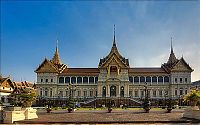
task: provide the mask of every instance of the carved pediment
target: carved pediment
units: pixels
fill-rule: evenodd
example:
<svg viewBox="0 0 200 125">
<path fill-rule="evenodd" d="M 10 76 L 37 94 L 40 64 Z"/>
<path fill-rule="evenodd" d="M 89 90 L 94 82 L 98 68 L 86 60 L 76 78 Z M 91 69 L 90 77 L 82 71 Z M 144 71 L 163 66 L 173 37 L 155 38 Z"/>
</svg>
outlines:
<svg viewBox="0 0 200 125">
<path fill-rule="evenodd" d="M 45 59 L 41 65 L 37 68 L 35 72 L 38 72 L 36 73 L 41 72 L 48 72 L 57 73 L 58 71 L 56 67 L 55 68 L 54 64 L 52 64 L 49 60 Z"/>
<path fill-rule="evenodd" d="M 193 71 L 189 65 L 187 64 L 183 58 L 181 58 L 178 62 L 177 64 L 176 62 L 176 64 L 172 69 L 171 71 L 181 71 L 192 72 Z"/>
<path fill-rule="evenodd" d="M 117 66 L 121 68 L 127 68 L 127 66 L 121 61 L 117 55 L 114 54 L 108 59 L 107 60 L 101 67 L 102 68 L 107 68 L 111 65 L 113 65 Z"/>
</svg>

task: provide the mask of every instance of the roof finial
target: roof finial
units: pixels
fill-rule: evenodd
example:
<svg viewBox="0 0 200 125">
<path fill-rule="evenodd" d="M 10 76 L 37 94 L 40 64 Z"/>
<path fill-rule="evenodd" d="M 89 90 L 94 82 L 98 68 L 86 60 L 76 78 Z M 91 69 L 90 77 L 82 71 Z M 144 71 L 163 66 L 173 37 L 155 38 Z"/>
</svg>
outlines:
<svg viewBox="0 0 200 125">
<path fill-rule="evenodd" d="M 53 59 L 52 57 L 52 62 L 55 64 L 61 64 L 61 63 L 58 51 L 58 38 L 56 41 L 56 49 Z"/>
<path fill-rule="evenodd" d="M 114 35 L 113 46 L 116 46 L 115 37 L 115 23 L 114 25 Z"/>
<path fill-rule="evenodd" d="M 172 44 L 173 38 L 171 36 L 171 53 L 173 53 L 173 45 Z"/>
</svg>

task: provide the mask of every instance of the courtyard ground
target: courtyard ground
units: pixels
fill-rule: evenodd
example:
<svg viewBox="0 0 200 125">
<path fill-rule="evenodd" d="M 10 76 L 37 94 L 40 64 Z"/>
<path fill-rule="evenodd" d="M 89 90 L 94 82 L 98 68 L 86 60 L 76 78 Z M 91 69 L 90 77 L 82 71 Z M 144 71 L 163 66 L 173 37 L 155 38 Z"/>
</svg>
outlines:
<svg viewBox="0 0 200 125">
<path fill-rule="evenodd" d="M 110 113 L 107 112 L 107 109 L 99 110 L 84 110 L 80 109 L 82 110 L 77 110 L 74 112 L 70 113 L 69 114 L 67 110 L 54 110 L 50 113 L 46 113 L 46 111 L 45 110 L 41 110 L 37 112 L 39 118 L 35 119 L 28 120 L 18 121 L 14 123 L 18 123 L 41 124 L 56 124 L 54 123 L 63 124 L 115 124 L 113 123 L 122 124 L 127 123 L 144 124 L 148 123 L 149 124 L 160 124 L 179 123 L 189 124 L 191 123 L 200 124 L 200 122 L 195 120 L 188 119 L 182 118 L 182 117 L 184 110 L 180 109 L 176 109 L 171 112 L 173 113 L 166 113 L 166 110 L 162 109 L 157 110 L 151 110 L 150 113 L 146 113 L 141 109 L 132 110 L 130 109 L 123 109 L 117 110 L 119 109 L 114 110 Z"/>
</svg>

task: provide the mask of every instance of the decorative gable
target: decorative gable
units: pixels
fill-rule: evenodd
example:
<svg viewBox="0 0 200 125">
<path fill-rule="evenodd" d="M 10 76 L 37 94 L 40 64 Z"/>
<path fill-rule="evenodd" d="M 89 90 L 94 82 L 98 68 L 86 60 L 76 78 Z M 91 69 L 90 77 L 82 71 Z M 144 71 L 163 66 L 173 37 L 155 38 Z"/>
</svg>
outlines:
<svg viewBox="0 0 200 125">
<path fill-rule="evenodd" d="M 192 72 L 193 70 L 185 61 L 183 58 L 181 58 L 172 69 L 171 71 L 175 71 L 180 72 L 184 71 L 187 72 Z"/>
<path fill-rule="evenodd" d="M 35 71 L 37 73 L 46 73 L 44 72 L 48 73 L 46 72 L 51 73 L 58 73 L 58 71 L 56 67 L 55 68 L 54 64 L 50 63 L 52 62 L 50 61 L 45 58 L 45 59 L 42 63 Z"/>
</svg>

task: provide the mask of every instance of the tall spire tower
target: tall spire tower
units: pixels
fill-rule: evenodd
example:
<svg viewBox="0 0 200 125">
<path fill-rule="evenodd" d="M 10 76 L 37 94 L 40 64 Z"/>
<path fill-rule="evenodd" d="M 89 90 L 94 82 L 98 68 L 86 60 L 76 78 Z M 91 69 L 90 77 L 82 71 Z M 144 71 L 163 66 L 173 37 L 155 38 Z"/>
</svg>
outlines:
<svg viewBox="0 0 200 125">
<path fill-rule="evenodd" d="M 113 46 L 117 46 L 116 45 L 115 39 L 116 41 L 115 34 L 115 24 L 114 26 L 114 35 L 113 42 Z"/>
<path fill-rule="evenodd" d="M 171 36 L 171 52 L 167 63 L 172 65 L 173 64 L 177 61 L 176 57 L 173 51 L 172 38 Z"/>
<path fill-rule="evenodd" d="M 52 59 L 52 62 L 55 64 L 61 64 L 61 63 L 58 50 L 58 40 L 57 38 L 56 45 L 56 50 Z"/>
</svg>

